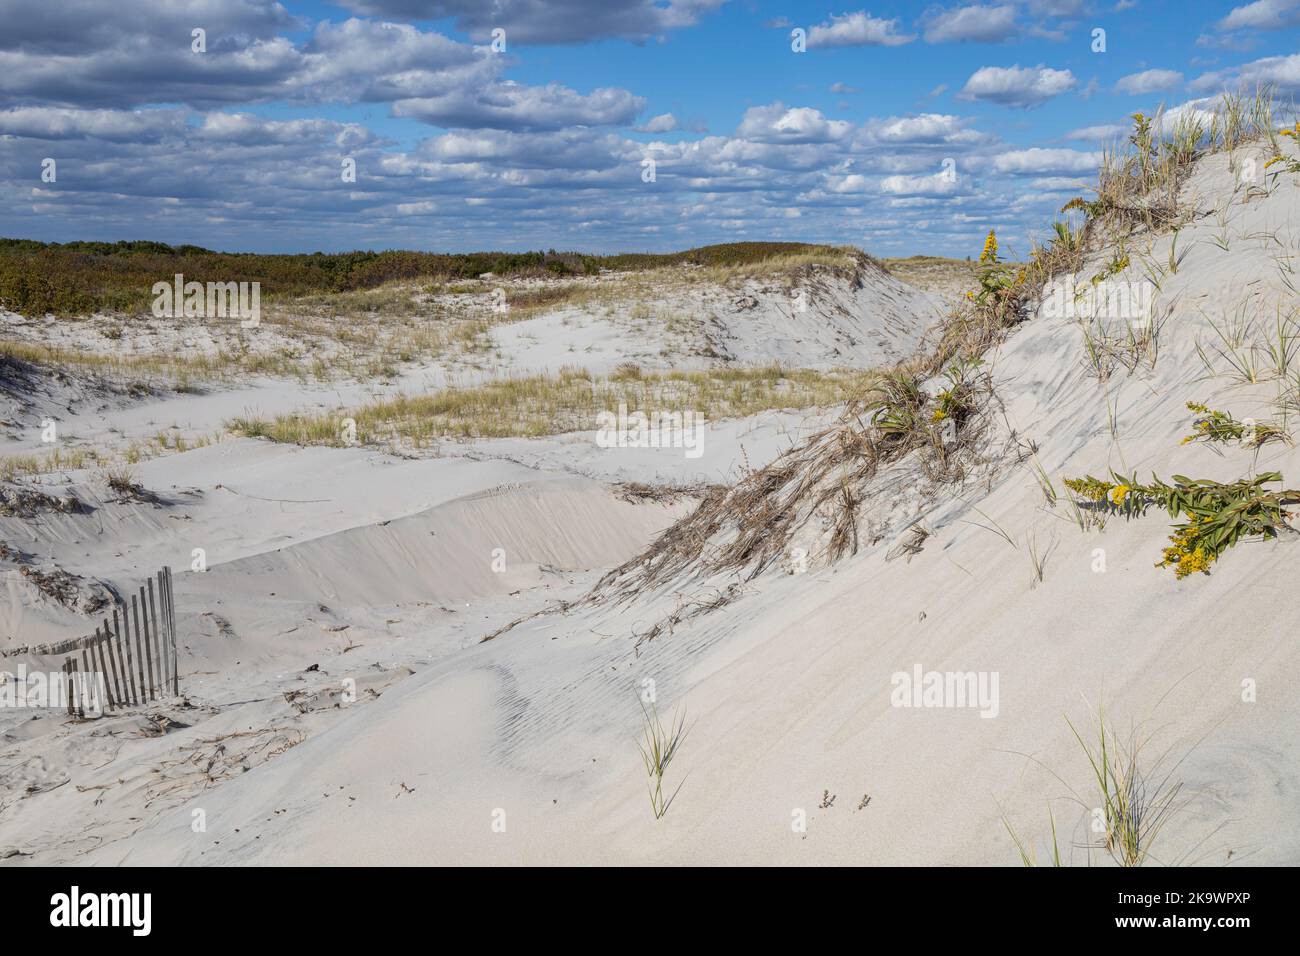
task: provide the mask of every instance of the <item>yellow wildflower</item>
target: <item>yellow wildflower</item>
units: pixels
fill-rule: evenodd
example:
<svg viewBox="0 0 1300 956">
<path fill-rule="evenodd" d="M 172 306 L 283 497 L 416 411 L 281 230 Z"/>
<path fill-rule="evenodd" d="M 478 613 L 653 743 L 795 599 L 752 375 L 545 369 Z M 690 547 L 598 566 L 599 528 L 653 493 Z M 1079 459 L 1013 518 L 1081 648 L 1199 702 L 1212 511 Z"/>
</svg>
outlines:
<svg viewBox="0 0 1300 956">
<path fill-rule="evenodd" d="M 1109 495 L 1111 502 L 1117 506 L 1122 506 L 1125 499 L 1131 489 L 1126 485 L 1120 484 L 1111 489 Z"/>
<path fill-rule="evenodd" d="M 985 241 L 983 249 L 980 258 L 980 262 L 985 263 L 996 263 L 998 260 L 998 244 L 994 229 L 991 229 Z"/>
</svg>

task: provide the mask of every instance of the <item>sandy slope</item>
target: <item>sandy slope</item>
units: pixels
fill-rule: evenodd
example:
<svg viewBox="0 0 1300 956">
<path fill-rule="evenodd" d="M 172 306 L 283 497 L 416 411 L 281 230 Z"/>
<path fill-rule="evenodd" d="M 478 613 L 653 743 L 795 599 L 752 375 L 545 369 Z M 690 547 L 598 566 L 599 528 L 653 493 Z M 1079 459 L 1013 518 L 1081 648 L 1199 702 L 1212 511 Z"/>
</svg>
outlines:
<svg viewBox="0 0 1300 956">
<path fill-rule="evenodd" d="M 1051 479 L 1116 469 L 1233 479 L 1253 468 L 1300 475 L 1300 451 L 1272 444 L 1262 454 L 1178 444 L 1189 429 L 1188 399 L 1263 418 L 1278 385 L 1207 380 L 1195 344 L 1240 307 L 1264 319 L 1295 304 L 1283 278 L 1300 251 L 1300 190 L 1289 176 L 1267 197 L 1235 190 L 1226 155 L 1203 159 L 1183 195 L 1205 214 L 1176 237 L 1187 256 L 1156 297 L 1163 321 L 1155 367 L 1116 368 L 1103 386 L 1087 369 L 1076 320 L 1036 314 L 987 359 L 1002 408 L 992 444 L 1009 452 L 931 500 L 906 462 L 879 475 L 868 517 L 881 539 L 835 566 L 766 574 L 743 584 L 727 607 L 690 617 L 652 641 L 637 640 L 668 614 L 714 600 L 735 578 L 693 579 L 624 604 L 583 605 L 531 618 L 485 644 L 475 639 L 559 596 L 569 600 L 681 510 L 620 502 L 593 480 L 543 474 L 568 456 L 565 440 L 494 448 L 520 461 L 383 462 L 365 453 L 226 447 L 155 462 L 152 486 L 220 483 L 267 498 L 330 498 L 346 488 L 366 501 L 295 506 L 204 493 L 183 546 L 212 536 L 220 567 L 177 585 L 185 607 L 200 608 L 225 593 L 238 643 L 191 620 L 193 666 L 221 665 L 222 675 L 193 675 L 194 710 L 155 708 L 193 726 L 146 738 L 131 715 L 73 727 L 49 718 L 11 727 L 3 759 L 23 772 L 4 793 L 0 840 L 37 862 L 160 863 L 1018 863 L 1003 816 L 1046 856 L 1050 812 L 1073 863 L 1088 860 L 1091 773 L 1065 719 L 1090 733 L 1100 704 L 1111 722 L 1141 735 L 1150 782 L 1167 772 L 1185 796 L 1154 853 L 1158 862 L 1300 864 L 1300 709 L 1293 698 L 1300 662 L 1292 628 L 1296 541 L 1240 544 L 1209 575 L 1180 580 L 1154 567 L 1169 527 L 1159 514 L 1081 533 L 1061 504 L 1049 506 L 1030 467 L 1029 442 Z M 663 821 L 651 818 L 636 742 L 648 679 L 664 714 L 685 707 L 691 731 L 667 781 L 681 791 Z M 915 669 L 997 674 L 995 709 L 894 707 L 891 677 Z M 117 574 L 161 559 L 165 518 L 143 525 L 121 555 L 88 555 L 83 566 Z M 521 555 L 518 577 L 490 578 L 473 565 L 488 544 L 508 539 Z M 916 522 L 933 532 L 913 559 L 886 561 L 885 553 Z M 427 601 L 471 599 L 472 623 L 441 609 L 411 609 L 422 593 Z M 1131 250 L 1165 263 L 1173 236 L 1137 237 Z M 343 675 L 367 675 L 378 693 L 340 702 Z M 617 468 L 577 462 L 576 470 L 620 478 L 641 466 L 620 458 Z M 765 431 L 764 462 L 793 437 Z M 1108 249 L 1085 264 L 1083 282 L 1112 258 Z M 1047 555 L 1043 581 L 1035 582 L 1030 550 Z M 365 637 L 365 650 L 342 651 L 352 632 Z M 550 560 L 568 570 L 545 590 Z M 439 552 L 438 536 L 454 540 L 454 558 Z M 1256 682 L 1257 700 L 1242 700 L 1245 679 Z M 375 608 L 355 603 L 369 592 L 384 596 Z M 1214 242 L 1227 222 L 1228 252 Z"/>
</svg>

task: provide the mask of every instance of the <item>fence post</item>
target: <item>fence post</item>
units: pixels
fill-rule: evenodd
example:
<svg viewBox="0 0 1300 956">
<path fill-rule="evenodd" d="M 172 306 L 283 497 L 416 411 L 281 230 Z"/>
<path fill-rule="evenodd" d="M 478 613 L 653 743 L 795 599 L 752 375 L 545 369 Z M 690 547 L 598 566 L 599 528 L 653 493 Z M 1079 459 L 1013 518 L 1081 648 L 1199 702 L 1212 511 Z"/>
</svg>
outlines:
<svg viewBox="0 0 1300 956">
<path fill-rule="evenodd" d="M 173 695 L 179 697 L 178 661 L 177 640 L 172 572 L 169 566 L 164 566 L 167 594 L 167 612 L 172 661 Z"/>
<path fill-rule="evenodd" d="M 130 604 L 135 644 L 135 662 L 138 672 L 141 703 L 147 703 L 149 691 L 145 683 L 145 668 L 143 643 L 141 635 L 139 609 L 136 595 L 132 593 Z"/>
<path fill-rule="evenodd" d="M 125 648 L 125 659 L 126 675 L 131 694 L 131 703 L 134 705 L 140 703 L 135 678 L 134 658 L 132 652 L 129 616 L 127 605 L 122 601 L 121 606 L 121 615 L 122 627 L 118 630 L 118 609 L 114 608 L 114 628 L 118 631 L 119 649 Z"/>
<path fill-rule="evenodd" d="M 139 598 L 140 612 L 143 623 L 142 635 L 144 647 L 144 658 L 146 662 L 149 686 L 149 700 L 155 700 L 155 677 L 149 615 L 143 585 L 139 590 Z"/>
<path fill-rule="evenodd" d="M 81 706 L 80 676 L 76 658 L 73 656 L 69 658 L 70 671 L 72 678 L 72 688 L 70 700 L 75 702 L 73 709 L 77 717 L 84 717 L 84 713 Z"/>
<path fill-rule="evenodd" d="M 108 672 L 101 651 L 99 630 L 97 629 L 88 645 L 88 649 L 93 663 L 96 675 L 96 689 L 98 693 L 102 687 L 102 699 L 100 703 L 101 711 L 106 710 L 112 707 L 112 692 L 108 682 Z"/>
<path fill-rule="evenodd" d="M 101 646 L 108 660 L 112 675 L 115 703 L 116 707 L 121 708 L 124 704 L 124 700 L 119 679 L 119 668 L 115 658 L 112 638 L 107 619 L 105 618 L 102 630 Z"/>
<path fill-rule="evenodd" d="M 148 595 L 148 608 L 153 621 L 153 629 L 152 634 L 154 642 L 157 665 L 159 696 L 167 696 L 167 672 L 165 651 L 161 625 L 154 593 L 154 580 L 151 576 L 147 581 Z"/>
</svg>

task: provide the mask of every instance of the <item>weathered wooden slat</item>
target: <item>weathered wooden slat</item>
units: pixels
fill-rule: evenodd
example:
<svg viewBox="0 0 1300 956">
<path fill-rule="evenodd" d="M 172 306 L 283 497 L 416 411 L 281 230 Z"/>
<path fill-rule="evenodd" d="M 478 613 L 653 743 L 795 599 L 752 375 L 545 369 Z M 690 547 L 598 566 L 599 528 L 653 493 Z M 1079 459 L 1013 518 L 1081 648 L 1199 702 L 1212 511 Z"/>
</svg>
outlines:
<svg viewBox="0 0 1300 956">
<path fill-rule="evenodd" d="M 63 687 L 65 698 L 65 708 L 68 715 L 73 715 L 73 700 L 71 682 L 71 665 L 70 660 L 64 659 L 61 669 L 63 674 Z"/>
<path fill-rule="evenodd" d="M 179 696 L 178 655 L 178 638 L 176 624 L 174 596 L 172 572 L 170 566 L 164 566 L 167 592 L 167 612 L 173 669 L 173 682 L 172 691 L 174 696 Z"/>
<path fill-rule="evenodd" d="M 132 647 L 129 611 L 126 603 L 122 602 L 120 607 L 122 627 L 118 632 L 120 644 L 118 649 L 125 648 L 126 670 L 131 692 L 131 701 L 133 705 L 140 703 L 139 689 L 136 684 L 134 657 Z M 114 614 L 114 623 L 116 629 L 118 620 L 118 611 L 115 607 Z"/>
<path fill-rule="evenodd" d="M 75 657 L 70 657 L 68 662 L 70 670 L 71 680 L 71 686 L 70 690 L 72 705 L 70 712 L 79 717 L 84 716 L 81 709 L 81 682 Z"/>
<path fill-rule="evenodd" d="M 125 705 L 119 674 L 119 669 L 114 650 L 114 643 L 107 618 L 105 618 L 102 630 L 102 645 L 109 661 L 113 685 L 113 692 L 116 707 L 120 708 Z"/>
<path fill-rule="evenodd" d="M 102 690 L 100 705 L 101 710 L 112 709 L 112 694 L 111 687 L 108 682 L 108 675 L 106 663 L 103 658 L 98 640 L 92 642 L 88 645 L 96 676 L 96 684 L 97 690 Z"/>
<path fill-rule="evenodd" d="M 153 621 L 153 634 L 155 645 L 158 673 L 159 696 L 167 696 L 169 683 L 165 649 L 164 632 L 164 627 L 160 619 L 158 611 L 159 604 L 155 602 L 154 587 L 154 579 L 150 578 L 147 582 L 150 614 Z"/>
<path fill-rule="evenodd" d="M 141 690 L 140 699 L 141 704 L 148 702 L 149 697 L 149 689 L 145 682 L 144 648 L 141 634 L 139 610 L 136 594 L 132 594 L 130 604 L 135 645 L 135 664 L 138 671 L 139 685 Z"/>
<path fill-rule="evenodd" d="M 97 687 L 95 681 L 95 669 L 87 650 L 83 649 L 81 653 L 82 695 L 81 701 L 83 708 L 89 707 L 93 710 L 97 703 L 102 711 L 102 702 L 96 701 Z"/>
<path fill-rule="evenodd" d="M 154 700 L 156 696 L 156 688 L 151 633 L 148 609 L 145 597 L 145 590 L 143 586 L 139 588 L 139 602 L 141 618 L 143 623 L 142 634 L 150 701 Z"/>
</svg>

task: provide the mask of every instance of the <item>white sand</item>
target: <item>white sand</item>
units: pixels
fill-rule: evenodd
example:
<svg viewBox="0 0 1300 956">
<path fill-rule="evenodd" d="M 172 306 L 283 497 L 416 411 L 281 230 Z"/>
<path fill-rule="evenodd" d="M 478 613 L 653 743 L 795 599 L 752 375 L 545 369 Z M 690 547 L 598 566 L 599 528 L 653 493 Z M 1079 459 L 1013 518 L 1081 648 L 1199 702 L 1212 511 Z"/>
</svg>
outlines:
<svg viewBox="0 0 1300 956">
<path fill-rule="evenodd" d="M 733 603 L 640 644 L 636 637 L 683 603 L 706 601 L 735 578 L 721 578 L 619 605 L 584 606 L 532 618 L 487 644 L 476 641 L 511 619 L 581 595 L 602 571 L 633 555 L 687 506 L 620 502 L 601 480 L 691 480 L 769 461 L 811 421 L 774 415 L 715 428 L 704 465 L 680 453 L 596 449 L 580 435 L 461 448 L 475 459 L 398 460 L 356 449 L 294 449 L 243 440 L 157 460 L 142 468 L 143 483 L 176 501 L 161 509 L 107 504 L 94 516 L 43 518 L 40 545 L 69 570 L 127 584 L 165 561 L 175 566 L 185 645 L 181 680 L 194 708 L 147 707 L 191 725 L 145 737 L 138 713 L 73 725 L 60 716 L 5 721 L 0 848 L 21 851 L 9 863 L 731 863 L 1018 864 L 1003 816 L 1046 857 L 1051 812 L 1064 845 L 1090 841 L 1090 770 L 1065 720 L 1089 732 L 1100 704 L 1116 727 L 1136 729 L 1186 797 L 1154 851 L 1161 862 L 1300 864 L 1300 709 L 1294 697 L 1300 659 L 1293 633 L 1296 541 L 1246 542 L 1225 555 L 1212 574 L 1179 581 L 1155 567 L 1169 524 L 1158 514 L 1081 534 L 1061 504 L 1048 508 L 1027 460 L 922 502 L 904 466 L 878 478 L 903 490 L 870 501 L 870 519 L 889 529 L 882 541 L 833 566 L 757 577 Z M 1207 215 L 1177 235 L 1187 257 L 1156 298 L 1168 313 L 1154 370 L 1115 371 L 1104 388 L 1087 371 L 1075 321 L 1036 315 L 988 357 L 1008 430 L 1033 443 L 1051 479 L 1117 470 L 1236 479 L 1252 467 L 1300 475 L 1300 450 L 1271 444 L 1259 455 L 1178 443 L 1189 430 L 1188 399 L 1263 418 L 1277 385 L 1204 381 L 1195 342 L 1245 301 L 1261 320 L 1295 304 L 1278 265 L 1300 251 L 1300 189 L 1286 176 L 1268 198 L 1235 196 L 1226 155 L 1205 159 L 1184 191 Z M 680 792 L 664 820 L 652 819 L 636 745 L 644 680 L 653 680 L 662 714 L 684 706 L 692 729 L 667 778 Z M 997 713 L 891 706 L 891 675 L 922 669 L 998 674 Z M 911 562 L 883 558 L 920 509 L 931 536 Z M 729 319 L 737 357 L 761 352 L 767 325 L 751 337 Z M 186 572 L 190 548 L 207 548 L 210 572 Z M 1047 556 L 1044 581 L 1032 586 L 1031 542 Z M 364 689 L 355 702 L 335 706 L 345 676 Z M 1219 211 L 1227 217 L 1230 251 L 1215 246 Z M 1150 259 L 1166 262 L 1172 236 L 1156 237 Z M 490 571 L 494 547 L 506 548 L 507 573 Z M 1106 265 L 1108 254 L 1086 264 L 1083 281 Z M 20 531 L 15 519 L 0 519 L 6 539 Z M 1256 701 L 1242 701 L 1247 678 L 1259 689 Z"/>
</svg>

